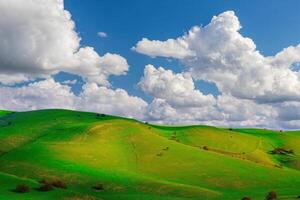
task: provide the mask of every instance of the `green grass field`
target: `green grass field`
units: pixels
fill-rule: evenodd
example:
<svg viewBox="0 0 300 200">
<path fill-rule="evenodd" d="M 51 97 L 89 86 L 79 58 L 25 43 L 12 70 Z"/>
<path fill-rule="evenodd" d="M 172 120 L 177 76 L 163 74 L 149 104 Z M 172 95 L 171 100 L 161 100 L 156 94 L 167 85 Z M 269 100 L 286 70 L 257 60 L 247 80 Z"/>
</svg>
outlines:
<svg viewBox="0 0 300 200">
<path fill-rule="evenodd" d="M 286 132 L 261 129 L 229 129 L 206 126 L 194 126 L 176 127 L 160 126 L 143 123 L 135 120 L 99 114 L 64 110 L 42 110 L 27 112 L 16 112 L 0 111 L 0 199 L 26 200 L 33 199 L 67 199 L 140 200 L 191 200 L 195 199 L 220 200 L 238 200 L 243 197 L 248 196 L 255 200 L 263 200 L 269 190 L 275 190 L 278 194 L 278 199 L 292 200 L 297 198 L 300 194 L 300 132 L 294 131 Z M 67 184 L 67 189 L 56 188 L 52 191 L 42 192 L 37 190 L 41 179 L 50 180 L 61 180 Z M 31 187 L 31 191 L 27 193 L 17 193 L 13 191 L 17 184 L 25 184 Z M 98 184 L 102 184 L 105 189 L 99 191 L 91 188 Z M 291 152 L 270 153 L 277 148 L 280 148 Z"/>
</svg>

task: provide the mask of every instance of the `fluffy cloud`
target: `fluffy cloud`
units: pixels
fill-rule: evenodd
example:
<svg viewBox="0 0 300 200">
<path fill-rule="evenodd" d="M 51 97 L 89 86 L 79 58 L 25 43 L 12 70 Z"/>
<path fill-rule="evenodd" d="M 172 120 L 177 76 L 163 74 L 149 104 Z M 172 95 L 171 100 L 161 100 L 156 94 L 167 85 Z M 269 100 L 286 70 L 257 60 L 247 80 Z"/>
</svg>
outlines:
<svg viewBox="0 0 300 200">
<path fill-rule="evenodd" d="M 195 89 L 194 83 L 190 74 L 188 73 L 183 73 L 175 74 L 170 70 L 166 70 L 160 66 L 157 70 L 153 65 L 147 65 L 144 70 L 144 75 L 139 84 L 142 90 L 153 97 L 162 99 L 166 99 L 169 104 L 173 106 L 180 107 L 199 107 L 206 106 L 210 105 L 214 103 L 214 99 L 212 95 L 203 95 L 200 91 Z"/>
<path fill-rule="evenodd" d="M 238 126 L 242 126 L 253 127 L 260 126 L 276 128 L 280 126 L 275 123 L 278 118 L 278 114 L 272 105 L 257 104 L 257 103 L 251 100 L 245 99 L 239 99 L 232 96 L 224 95 L 220 95 L 217 99 L 217 103 L 216 107 L 218 111 L 222 113 L 223 119 L 220 121 L 214 123 L 221 125 Z"/>
<path fill-rule="evenodd" d="M 137 97 L 129 96 L 125 90 L 119 89 L 114 90 L 106 87 L 101 87 L 94 83 L 88 83 L 83 86 L 83 90 L 79 96 L 74 95 L 69 86 L 60 84 L 52 79 L 42 80 L 19 88 L 7 87 L 4 86 L 0 87 L 0 109 L 15 110 L 19 111 L 50 108 L 59 108 L 72 109 L 104 113 L 139 118 L 143 118 L 148 103 Z"/>
<path fill-rule="evenodd" d="M 153 57 L 159 56 L 181 60 L 188 72 L 175 74 L 169 70 L 161 68 L 156 69 L 151 66 L 147 66 L 144 73 L 144 77 L 141 81 L 140 86 L 147 93 L 155 98 L 148 108 L 148 115 L 153 121 L 176 123 L 185 121 L 189 123 L 196 122 L 225 126 L 260 126 L 276 128 L 299 128 L 300 114 L 300 74 L 299 70 L 300 54 L 300 45 L 287 47 L 273 56 L 263 56 L 257 49 L 252 39 L 240 35 L 241 24 L 233 11 L 228 11 L 213 17 L 209 24 L 203 27 L 196 26 L 181 37 L 164 41 L 152 40 L 145 38 L 138 42 L 133 49 L 138 52 Z M 204 95 L 194 87 L 193 80 L 204 80 L 216 84 L 221 94 L 213 100 Z M 203 99 L 210 99 L 211 104 L 203 103 Z"/>
<path fill-rule="evenodd" d="M 230 95 L 240 99 L 248 99 L 253 100 L 259 103 L 270 103 L 288 101 L 300 101 L 300 73 L 291 69 L 292 64 L 300 61 L 300 45 L 293 47 L 288 47 L 274 56 L 269 57 L 265 57 L 257 50 L 254 42 L 249 38 L 243 36 L 238 32 L 241 28 L 240 22 L 232 11 L 228 11 L 216 16 L 214 16 L 209 24 L 204 27 L 194 27 L 187 33 L 183 36 L 176 39 L 170 39 L 166 41 L 161 41 L 144 39 L 138 42 L 134 49 L 139 52 L 151 56 L 160 56 L 180 59 L 187 68 L 195 79 L 214 82 L 223 94 Z M 182 52 L 186 52 L 178 56 L 177 51 Z"/>
<path fill-rule="evenodd" d="M 102 57 L 91 47 L 80 47 L 80 38 L 75 30 L 75 25 L 71 18 L 71 14 L 65 10 L 63 0 L 12 0 L 8 1 L 4 0 L 0 0 L 0 11 L 1 15 L 0 22 L 0 82 L 7 84 L 11 84 L 36 78 L 37 77 L 47 77 L 60 71 L 63 71 L 76 74 L 83 76 L 86 80 L 96 82 L 100 84 L 108 84 L 107 79 L 110 75 L 118 75 L 125 74 L 128 69 L 128 65 L 126 59 L 116 54 L 106 54 Z"/>
<path fill-rule="evenodd" d="M 56 82 L 52 79 L 48 79 L 43 81 L 32 83 L 27 86 L 19 87 L 20 88 L 14 87 L 15 88 L 9 87 L 0 87 L 0 109 L 14 110 L 21 111 L 32 110 L 46 108 L 57 108 L 74 109 L 75 102 L 79 100 L 74 96 L 69 87 Z"/>
<path fill-rule="evenodd" d="M 64 4 L 63 0 L 9 0 L 11 1 L 0 0 L 0 83 L 7 85 L 30 80 L 35 80 L 35 82 L 30 84 L 19 87 L 0 86 L 0 108 L 11 110 L 29 110 L 47 108 L 61 108 L 100 112 L 131 117 L 142 118 L 146 109 L 147 103 L 140 98 L 131 96 L 124 89 L 113 89 L 109 88 L 110 84 L 107 79 L 111 75 L 125 75 L 129 67 L 126 59 L 116 54 L 107 53 L 101 57 L 92 47 L 87 46 L 83 47 L 79 44 L 81 39 L 75 31 L 75 25 L 71 18 L 71 14 L 64 9 Z M 72 92 L 70 86 L 76 83 L 76 80 L 59 83 L 54 81 L 50 76 L 60 71 L 63 71 L 82 76 L 87 83 L 83 87 L 81 93 L 77 96 Z M 42 81 L 36 81 L 36 77 L 47 78 Z M 104 36 L 104 32 L 99 35 Z"/>
<path fill-rule="evenodd" d="M 79 95 L 80 101 L 78 108 L 79 110 L 92 111 L 96 111 L 104 113 L 115 114 L 123 116 L 134 117 L 139 119 L 143 119 L 146 109 L 147 103 L 140 98 L 139 97 L 129 96 L 127 92 L 122 89 L 118 89 L 114 90 L 104 87 L 100 87 L 94 83 L 87 83 L 83 88 L 83 92 Z"/>
<path fill-rule="evenodd" d="M 173 39 L 168 39 L 167 41 L 161 42 L 163 41 L 153 40 L 151 41 L 146 38 L 143 38 L 142 40 L 137 43 L 136 47 L 133 47 L 132 50 L 134 50 L 140 53 L 148 55 L 152 57 L 160 56 L 177 58 L 180 59 L 184 58 L 188 56 L 192 56 L 193 52 L 189 50 L 188 45 L 184 39 L 183 38 L 179 38 L 175 40 Z"/>
<path fill-rule="evenodd" d="M 211 95 L 205 95 L 195 88 L 193 79 L 189 73 L 175 73 L 170 70 L 167 70 L 161 67 L 157 68 L 151 65 L 147 65 L 144 71 L 144 75 L 140 81 L 139 85 L 144 92 L 150 95 L 154 98 L 152 102 L 148 107 L 147 115 L 148 119 L 157 122 L 166 123 L 182 123 L 186 124 L 191 123 L 201 123 L 218 125 L 239 126 L 260 126 L 264 125 L 268 126 L 272 123 L 271 119 L 275 119 L 277 115 L 276 111 L 271 106 L 267 106 L 258 104 L 253 101 L 245 99 L 238 99 L 232 96 L 226 95 L 221 95 L 215 98 Z"/>
</svg>

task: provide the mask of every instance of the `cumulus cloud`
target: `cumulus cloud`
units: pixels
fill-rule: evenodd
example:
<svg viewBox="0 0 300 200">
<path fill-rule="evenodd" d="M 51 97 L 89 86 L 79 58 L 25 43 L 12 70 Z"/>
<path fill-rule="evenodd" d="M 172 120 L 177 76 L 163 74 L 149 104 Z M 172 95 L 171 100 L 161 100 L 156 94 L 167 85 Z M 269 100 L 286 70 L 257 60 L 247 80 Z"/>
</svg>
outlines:
<svg viewBox="0 0 300 200">
<path fill-rule="evenodd" d="M 125 74 L 129 67 L 127 63 L 126 59 L 116 54 L 106 54 L 102 57 L 91 47 L 83 47 L 79 44 L 81 39 L 75 30 L 75 25 L 69 12 L 64 9 L 64 4 L 63 0 L 31 0 L 27 1 L 19 0 L 9 0 L 11 1 L 0 0 L 0 11 L 1 15 L 0 22 L 0 82 L 6 84 L 12 84 L 33 79 L 40 77 L 48 78 L 49 76 L 61 71 L 77 74 L 82 76 L 88 81 L 93 81 L 102 84 L 108 84 L 107 79 L 110 75 L 116 75 Z"/>
<path fill-rule="evenodd" d="M 132 96 L 122 89 L 112 89 L 108 79 L 111 75 L 125 75 L 129 67 L 126 59 L 119 55 L 110 53 L 99 55 L 93 47 L 82 46 L 70 13 L 64 9 L 63 0 L 12 0 L 8 1 L 0 0 L 0 109 L 17 110 L 27 110 L 47 108 L 63 108 L 97 112 L 132 117 L 156 122 L 181 124 L 186 123 L 199 123 L 226 126 L 258 126 L 292 128 L 299 128 L 300 79 L 299 70 L 295 69 L 296 63 L 300 63 L 300 45 L 288 47 L 275 55 L 266 57 L 258 51 L 252 39 L 240 35 L 241 24 L 233 11 L 228 11 L 212 18 L 211 22 L 203 27 L 196 26 L 180 37 L 163 41 L 144 38 L 133 47 L 134 51 L 154 57 L 160 56 L 180 60 L 186 68 L 183 72 L 175 73 L 162 67 L 155 68 L 151 65 L 147 65 L 144 70 L 144 74 L 138 85 L 147 94 L 154 98 L 150 104 L 138 97 Z M 50 77 L 60 71 L 81 75 L 86 82 L 78 96 L 70 89 L 74 81 L 58 83 Z M 215 83 L 221 94 L 216 97 L 204 94 L 194 86 L 197 79 Z M 34 79 L 35 82 L 19 87 L 13 87 L 7 86 Z M 99 33 L 99 37 L 107 37 L 106 33 Z M 44 78 L 36 82 L 35 78 Z"/>
<path fill-rule="evenodd" d="M 112 75 L 125 75 L 129 67 L 126 59 L 117 54 L 107 53 L 101 56 L 92 47 L 79 45 L 81 39 L 75 30 L 75 25 L 69 12 L 64 9 L 64 4 L 63 0 L 12 0 L 10 1 L 0 0 L 0 84 L 0 108 L 4 109 L 21 111 L 48 108 L 61 108 L 100 112 L 131 117 L 142 118 L 148 104 L 140 98 L 131 96 L 123 89 L 111 89 L 108 77 Z M 61 71 L 82 76 L 86 82 L 80 94 L 76 96 L 71 89 L 71 85 L 76 84 L 76 80 L 68 80 L 61 83 L 54 81 L 50 76 Z M 32 80 L 35 82 L 19 87 L 9 87 L 11 84 Z M 99 36 L 106 37 L 107 33 L 101 32 Z M 36 78 L 43 78 L 43 81 L 37 81 Z"/>
<path fill-rule="evenodd" d="M 183 73 L 175 74 L 170 70 L 166 70 L 160 66 L 157 70 L 153 65 L 147 65 L 144 70 L 144 75 L 139 83 L 139 85 L 143 91 L 152 96 L 156 98 L 165 99 L 170 105 L 178 107 L 182 106 L 187 107 L 198 107 L 210 105 L 214 103 L 214 99 L 212 95 L 203 95 L 200 91 L 195 89 L 194 83 L 190 74 L 188 73 Z"/>
<path fill-rule="evenodd" d="M 144 71 L 144 75 L 140 81 L 139 85 L 144 92 L 150 95 L 154 98 L 152 102 L 148 107 L 147 114 L 148 119 L 156 122 L 165 123 L 187 124 L 192 123 L 201 123 L 218 125 L 237 126 L 268 126 L 272 123 L 271 119 L 275 119 L 277 116 L 275 110 L 270 106 L 265 106 L 246 99 L 240 99 L 227 95 L 220 95 L 216 98 L 211 95 L 205 95 L 195 88 L 194 81 L 189 73 L 175 73 L 171 70 L 167 70 L 161 67 L 157 68 L 151 65 L 147 65 Z"/>
<path fill-rule="evenodd" d="M 130 96 L 125 90 L 119 89 L 112 89 L 97 85 L 96 83 L 88 83 L 83 86 L 83 91 L 77 96 L 72 92 L 70 86 L 60 84 L 52 79 L 49 79 L 33 83 L 26 86 L 19 87 L 10 87 L 4 86 L 0 87 L 0 109 L 21 111 L 51 108 L 61 108 L 97 112 L 138 118 L 142 119 L 146 110 L 147 103 L 138 97 Z"/>
<path fill-rule="evenodd" d="M 183 38 L 179 38 L 175 40 L 173 39 L 168 39 L 167 41 L 161 42 L 163 41 L 153 40 L 151 41 L 146 38 L 143 38 L 142 40 L 137 43 L 135 47 L 132 47 L 132 50 L 136 51 L 140 53 L 148 55 L 152 57 L 161 56 L 167 57 L 171 57 L 181 59 L 185 58 L 185 57 L 193 55 L 193 52 L 189 50 L 188 45 L 184 40 Z"/>
<path fill-rule="evenodd" d="M 32 110 L 46 108 L 57 108 L 74 109 L 75 104 L 78 100 L 76 96 L 71 92 L 70 87 L 56 82 L 52 79 L 48 79 L 43 81 L 32 83 L 26 86 L 18 87 L 0 87 L 0 108 L 3 109 L 21 111 Z"/>
<path fill-rule="evenodd" d="M 170 39 L 163 41 L 144 39 L 138 42 L 135 49 L 139 52 L 151 56 L 159 56 L 175 58 L 179 59 L 187 68 L 195 79 L 200 80 L 204 80 L 215 83 L 221 93 L 243 99 L 248 99 L 253 100 L 259 103 L 270 103 L 288 101 L 300 101 L 300 77 L 299 72 L 291 69 L 292 64 L 300 61 L 300 46 L 286 48 L 275 56 L 265 57 L 256 49 L 256 46 L 252 39 L 245 37 L 240 34 L 241 24 L 233 11 L 228 11 L 216 16 L 214 16 L 209 24 L 204 27 L 195 26 L 187 33 L 183 36 L 176 39 Z M 183 49 L 185 53 L 181 56 L 176 55 L 178 49 Z"/>
<path fill-rule="evenodd" d="M 83 86 L 83 92 L 79 95 L 80 101 L 78 108 L 79 110 L 92 111 L 96 111 L 104 113 L 115 114 L 123 116 L 134 117 L 139 119 L 143 119 L 146 110 L 147 104 L 145 101 L 138 97 L 130 96 L 125 90 L 121 89 L 115 89 L 115 90 L 108 88 L 104 87 L 100 87 L 94 83 L 88 83 Z"/>
</svg>

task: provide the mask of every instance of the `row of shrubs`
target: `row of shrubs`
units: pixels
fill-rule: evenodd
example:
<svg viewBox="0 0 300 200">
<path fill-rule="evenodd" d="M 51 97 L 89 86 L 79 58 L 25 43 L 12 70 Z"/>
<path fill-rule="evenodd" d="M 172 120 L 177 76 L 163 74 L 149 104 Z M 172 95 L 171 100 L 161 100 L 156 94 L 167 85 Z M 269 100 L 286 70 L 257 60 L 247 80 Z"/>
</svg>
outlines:
<svg viewBox="0 0 300 200">
<path fill-rule="evenodd" d="M 274 200 L 278 199 L 278 196 L 276 191 L 272 191 L 268 192 L 268 193 L 265 198 L 265 200 Z M 244 197 L 240 200 L 253 200 L 249 197 Z M 296 198 L 300 199 L 300 195 Z"/>
<path fill-rule="evenodd" d="M 39 191 L 40 191 L 44 192 L 53 190 L 54 188 L 67 189 L 67 185 L 66 182 L 60 180 L 50 181 L 44 179 L 38 182 L 41 184 L 37 189 Z M 31 187 L 25 184 L 20 184 L 16 186 L 16 188 L 12 191 L 19 193 L 26 193 L 30 192 L 31 188 Z M 92 189 L 99 191 L 104 190 L 104 185 L 101 183 L 99 183 L 93 186 L 92 185 Z"/>
<path fill-rule="evenodd" d="M 43 180 L 41 181 L 40 182 L 41 186 L 38 188 L 37 189 L 37 190 L 42 191 L 50 191 L 54 189 L 55 188 L 67 189 L 67 184 L 64 182 L 57 180 L 59 181 L 48 182 L 50 181 Z M 18 193 L 25 193 L 30 192 L 30 188 L 28 185 L 24 184 L 19 184 L 21 185 L 17 185 L 14 191 Z M 265 200 L 274 200 L 278 199 L 278 196 L 276 191 L 272 191 L 268 192 L 265 198 Z M 100 191 L 104 190 L 104 185 L 101 183 L 99 183 L 93 186 L 92 185 L 92 189 L 97 190 L 95 191 Z M 244 197 L 240 200 L 253 200 L 249 197 Z M 296 198 L 300 199 L 300 195 Z"/>
</svg>

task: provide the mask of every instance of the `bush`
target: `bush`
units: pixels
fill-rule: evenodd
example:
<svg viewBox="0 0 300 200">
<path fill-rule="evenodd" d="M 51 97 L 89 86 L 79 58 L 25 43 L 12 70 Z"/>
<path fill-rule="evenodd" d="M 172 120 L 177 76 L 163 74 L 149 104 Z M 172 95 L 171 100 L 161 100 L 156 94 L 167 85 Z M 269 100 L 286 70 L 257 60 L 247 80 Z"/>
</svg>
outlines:
<svg viewBox="0 0 300 200">
<path fill-rule="evenodd" d="M 38 182 L 41 184 L 46 184 L 51 183 L 45 179 L 43 179 Z"/>
<path fill-rule="evenodd" d="M 282 155 L 287 154 L 294 154 L 294 152 L 291 148 L 291 150 L 289 150 L 282 148 L 275 148 L 269 152 L 272 154 L 278 154 Z"/>
<path fill-rule="evenodd" d="M 51 183 L 51 184 L 53 187 L 65 189 L 67 188 L 67 184 L 64 182 L 60 180 L 56 180 Z"/>
<path fill-rule="evenodd" d="M 103 190 L 104 190 L 104 185 L 101 183 L 99 183 L 97 184 L 92 187 L 93 189 L 98 191 Z"/>
<path fill-rule="evenodd" d="M 30 191 L 30 187 L 25 184 L 20 184 L 19 186 L 18 184 L 14 190 L 15 192 L 20 193 L 26 193 Z"/>
<path fill-rule="evenodd" d="M 165 151 L 169 150 L 169 147 L 167 147 L 162 149 Z"/>
<path fill-rule="evenodd" d="M 251 200 L 251 198 L 249 197 L 244 197 L 240 200 Z"/>
<path fill-rule="evenodd" d="M 274 191 L 270 191 L 267 195 L 265 199 L 266 200 L 273 200 L 277 199 L 277 193 Z"/>
<path fill-rule="evenodd" d="M 101 114 L 97 113 L 96 116 L 99 117 L 105 117 L 106 115 L 105 114 Z"/>
<path fill-rule="evenodd" d="M 203 146 L 203 150 L 209 150 L 208 146 Z"/>
<path fill-rule="evenodd" d="M 50 191 L 54 189 L 52 185 L 49 183 L 45 183 L 39 187 L 38 190 L 41 191 Z"/>
</svg>

